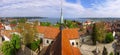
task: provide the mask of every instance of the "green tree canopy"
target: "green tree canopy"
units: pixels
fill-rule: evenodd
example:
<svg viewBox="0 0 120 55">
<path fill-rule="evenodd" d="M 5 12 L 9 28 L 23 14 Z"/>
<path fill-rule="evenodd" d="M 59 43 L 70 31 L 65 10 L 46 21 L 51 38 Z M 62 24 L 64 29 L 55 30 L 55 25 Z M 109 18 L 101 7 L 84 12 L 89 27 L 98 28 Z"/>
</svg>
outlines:
<svg viewBox="0 0 120 55">
<path fill-rule="evenodd" d="M 20 49 L 20 39 L 19 35 L 13 34 L 12 37 L 11 42 L 13 45 L 15 49 Z"/>
<path fill-rule="evenodd" d="M 9 23 L 11 24 L 17 24 L 17 22 L 18 21 L 14 20 Z"/>
<path fill-rule="evenodd" d="M 34 51 L 39 48 L 41 41 L 42 40 L 36 40 L 38 41 L 34 41 L 26 46 L 28 46 L 28 47 Z"/>
<path fill-rule="evenodd" d="M 111 32 L 110 32 L 106 34 L 105 42 L 108 43 L 112 42 L 114 39 L 114 38 Z"/>
<path fill-rule="evenodd" d="M 4 55 L 15 55 L 18 49 L 20 49 L 20 40 L 19 35 L 13 34 L 11 40 L 9 41 L 4 41 L 2 45 L 1 50 L 2 51 Z"/>
<path fill-rule="evenodd" d="M 21 18 L 17 21 L 20 23 L 24 23 L 28 20 L 25 18 Z"/>
<path fill-rule="evenodd" d="M 16 26 L 19 27 L 16 29 L 20 31 L 19 32 L 22 36 L 22 40 L 25 45 L 26 45 L 33 42 L 35 39 L 37 32 L 38 34 L 36 27 L 36 25 L 27 23 L 22 24 L 24 23 L 20 23 Z"/>
<path fill-rule="evenodd" d="M 106 33 L 105 30 L 104 23 L 102 22 L 97 22 L 99 23 L 95 23 L 93 26 L 93 30 L 92 37 L 93 43 L 97 42 L 95 41 L 102 42 L 106 39 L 105 38 Z"/>
<path fill-rule="evenodd" d="M 41 22 L 40 25 L 43 26 L 50 26 L 52 24 L 49 22 Z"/>
<path fill-rule="evenodd" d="M 4 55 L 15 55 L 15 50 L 12 44 L 13 43 L 8 42 L 10 41 L 7 41 L 3 42 L 1 49 L 1 51 L 2 51 Z"/>
</svg>

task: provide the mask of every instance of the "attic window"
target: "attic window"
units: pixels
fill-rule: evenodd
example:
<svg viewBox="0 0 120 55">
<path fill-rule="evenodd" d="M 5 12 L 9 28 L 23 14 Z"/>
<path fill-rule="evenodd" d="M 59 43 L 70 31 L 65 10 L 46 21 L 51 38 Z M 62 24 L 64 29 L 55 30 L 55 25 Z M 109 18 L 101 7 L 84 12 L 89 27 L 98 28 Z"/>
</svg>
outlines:
<svg viewBox="0 0 120 55">
<path fill-rule="evenodd" d="M 47 42 L 48 43 L 49 43 L 48 39 Z"/>
<path fill-rule="evenodd" d="M 72 42 L 72 45 L 74 45 L 74 42 Z"/>
<path fill-rule="evenodd" d="M 78 45 L 78 42 L 76 42 L 76 45 Z"/>
<path fill-rule="evenodd" d="M 53 41 L 50 42 L 53 43 Z"/>
</svg>

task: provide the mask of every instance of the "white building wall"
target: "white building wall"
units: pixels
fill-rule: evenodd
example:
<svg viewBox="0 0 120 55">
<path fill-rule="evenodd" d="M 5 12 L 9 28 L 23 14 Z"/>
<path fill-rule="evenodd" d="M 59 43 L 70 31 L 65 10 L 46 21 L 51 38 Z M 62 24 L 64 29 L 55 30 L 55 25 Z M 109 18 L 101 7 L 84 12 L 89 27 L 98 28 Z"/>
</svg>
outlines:
<svg viewBox="0 0 120 55">
<path fill-rule="evenodd" d="M 74 47 L 80 47 L 80 39 L 72 39 L 71 41 L 70 39 L 70 44 Z M 74 42 L 74 46 L 73 44 Z"/>
<path fill-rule="evenodd" d="M 113 37 L 115 37 L 115 33 L 116 34 L 114 30 L 113 32 Z"/>
<path fill-rule="evenodd" d="M 54 39 L 52 39 L 44 38 L 43 41 L 43 46 L 49 46 L 49 43 L 50 45 L 53 40 Z"/>
<path fill-rule="evenodd" d="M 70 40 L 69 39 L 71 46 L 78 47 L 79 49 L 80 45 L 80 39 L 72 39 L 74 40 Z M 54 39 L 43 38 L 43 46 L 49 46 L 49 44 L 51 44 L 53 40 Z M 74 43 L 74 45 L 71 44 Z"/>
<path fill-rule="evenodd" d="M 13 29 L 9 26 L 11 25 L 4 26 L 5 28 L 5 30 L 11 30 Z"/>
<path fill-rule="evenodd" d="M 3 37 L 5 40 L 3 41 L 10 41 L 10 39 L 4 35 Z"/>
</svg>

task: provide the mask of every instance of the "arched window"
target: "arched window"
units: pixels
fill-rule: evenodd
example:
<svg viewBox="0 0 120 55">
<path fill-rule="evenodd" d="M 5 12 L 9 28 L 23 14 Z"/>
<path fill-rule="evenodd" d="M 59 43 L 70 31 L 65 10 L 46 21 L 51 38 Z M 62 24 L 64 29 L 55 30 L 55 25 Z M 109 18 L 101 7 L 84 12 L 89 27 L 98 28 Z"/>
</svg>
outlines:
<svg viewBox="0 0 120 55">
<path fill-rule="evenodd" d="M 74 42 L 72 42 L 72 45 L 74 45 Z"/>
<path fill-rule="evenodd" d="M 47 42 L 48 43 L 49 43 L 48 39 Z"/>
</svg>

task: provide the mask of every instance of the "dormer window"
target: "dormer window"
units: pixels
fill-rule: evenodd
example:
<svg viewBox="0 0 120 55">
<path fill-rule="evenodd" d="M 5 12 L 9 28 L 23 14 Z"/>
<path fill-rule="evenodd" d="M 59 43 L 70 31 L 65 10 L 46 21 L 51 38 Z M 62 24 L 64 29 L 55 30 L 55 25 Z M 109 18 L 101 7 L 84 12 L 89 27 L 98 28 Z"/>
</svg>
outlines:
<svg viewBox="0 0 120 55">
<path fill-rule="evenodd" d="M 47 42 L 48 43 L 49 43 L 48 39 Z"/>
<path fill-rule="evenodd" d="M 76 42 L 76 45 L 78 45 L 78 42 Z"/>
<path fill-rule="evenodd" d="M 51 45 L 53 42 L 54 41 L 51 41 Z"/>
<path fill-rule="evenodd" d="M 74 42 L 72 42 L 72 45 L 74 45 Z"/>
</svg>

